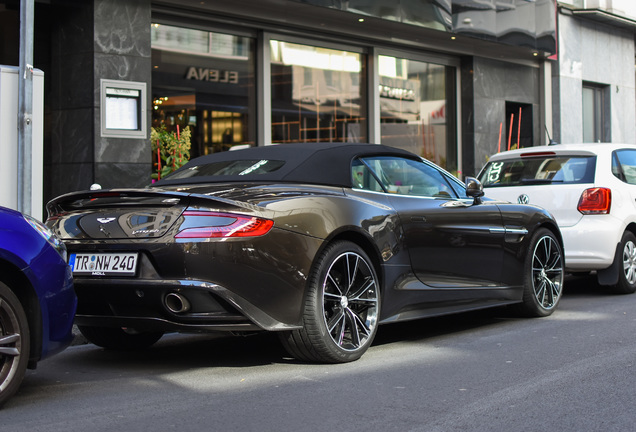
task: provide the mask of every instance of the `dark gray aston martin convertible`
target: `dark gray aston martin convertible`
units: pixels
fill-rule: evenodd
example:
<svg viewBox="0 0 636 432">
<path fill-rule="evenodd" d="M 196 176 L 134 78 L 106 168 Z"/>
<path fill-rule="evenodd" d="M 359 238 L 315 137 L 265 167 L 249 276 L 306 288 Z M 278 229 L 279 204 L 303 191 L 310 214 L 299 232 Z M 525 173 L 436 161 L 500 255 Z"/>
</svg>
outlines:
<svg viewBox="0 0 636 432">
<path fill-rule="evenodd" d="M 277 331 L 290 355 L 305 361 L 344 362 L 358 359 L 372 343 L 379 324 L 509 304 L 526 316 L 549 316 L 560 301 L 563 279 L 562 241 L 557 225 L 547 212 L 537 207 L 481 200 L 481 184 L 469 177 L 465 185 L 438 167 L 410 153 L 381 145 L 339 143 L 269 146 L 214 154 L 192 160 L 178 171 L 145 189 L 121 189 L 78 192 L 59 197 L 48 204 L 48 225 L 65 240 L 79 300 L 76 322 L 89 341 L 106 348 L 129 349 L 150 346 L 166 332 L 246 331 Z"/>
</svg>

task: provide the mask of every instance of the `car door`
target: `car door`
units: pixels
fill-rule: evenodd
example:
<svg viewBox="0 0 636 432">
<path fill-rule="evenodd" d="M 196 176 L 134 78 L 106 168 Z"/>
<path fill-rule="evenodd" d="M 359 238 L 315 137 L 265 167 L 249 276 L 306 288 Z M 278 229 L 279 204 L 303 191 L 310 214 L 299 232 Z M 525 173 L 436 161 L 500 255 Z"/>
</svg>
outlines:
<svg viewBox="0 0 636 432">
<path fill-rule="evenodd" d="M 462 288 L 500 285 L 504 250 L 504 232 L 501 214 L 497 206 L 489 204 L 473 204 L 473 199 L 458 196 L 457 191 L 451 185 L 453 181 L 431 164 L 421 161 L 395 157 L 364 158 L 364 163 L 375 173 L 379 181 L 389 194 L 389 200 L 398 213 L 404 229 L 405 243 L 408 249 L 412 267 L 419 280 L 429 287 L 440 288 Z"/>
</svg>

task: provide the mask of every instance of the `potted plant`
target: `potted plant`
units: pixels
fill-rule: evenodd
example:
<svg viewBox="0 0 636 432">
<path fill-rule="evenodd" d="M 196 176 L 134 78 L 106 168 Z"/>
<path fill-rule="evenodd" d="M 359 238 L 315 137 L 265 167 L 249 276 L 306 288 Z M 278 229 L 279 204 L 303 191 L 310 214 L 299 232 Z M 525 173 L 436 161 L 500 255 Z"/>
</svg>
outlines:
<svg viewBox="0 0 636 432">
<path fill-rule="evenodd" d="M 187 163 L 190 157 L 191 140 L 191 130 L 188 126 L 181 131 L 177 124 L 176 132 L 167 131 L 165 125 L 162 125 L 158 128 L 151 128 L 151 145 L 153 157 L 153 167 L 152 180 L 159 180 Z"/>
</svg>

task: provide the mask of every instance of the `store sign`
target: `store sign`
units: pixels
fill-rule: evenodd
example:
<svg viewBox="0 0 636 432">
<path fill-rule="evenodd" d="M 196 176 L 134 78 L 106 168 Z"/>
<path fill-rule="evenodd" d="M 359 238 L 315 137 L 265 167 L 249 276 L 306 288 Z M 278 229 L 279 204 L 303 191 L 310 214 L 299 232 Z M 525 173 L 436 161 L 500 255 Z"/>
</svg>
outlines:
<svg viewBox="0 0 636 432">
<path fill-rule="evenodd" d="M 380 97 L 399 100 L 414 101 L 416 100 L 416 95 L 413 89 L 394 87 L 382 84 L 379 87 Z"/>
<path fill-rule="evenodd" d="M 430 100 L 421 102 L 420 106 L 422 117 L 427 120 L 428 118 L 427 123 L 433 125 L 445 125 L 447 116 L 446 109 L 446 100 Z"/>
<path fill-rule="evenodd" d="M 431 114 L 431 118 L 434 120 L 441 121 L 445 121 L 446 117 L 445 106 L 444 104 L 442 107 L 437 110 L 434 110 Z"/>
<path fill-rule="evenodd" d="M 224 83 L 233 84 L 238 84 L 239 74 L 237 71 L 228 71 L 205 68 L 199 68 L 192 66 L 188 68 L 186 75 L 186 79 L 191 79 L 201 81 Z"/>
</svg>

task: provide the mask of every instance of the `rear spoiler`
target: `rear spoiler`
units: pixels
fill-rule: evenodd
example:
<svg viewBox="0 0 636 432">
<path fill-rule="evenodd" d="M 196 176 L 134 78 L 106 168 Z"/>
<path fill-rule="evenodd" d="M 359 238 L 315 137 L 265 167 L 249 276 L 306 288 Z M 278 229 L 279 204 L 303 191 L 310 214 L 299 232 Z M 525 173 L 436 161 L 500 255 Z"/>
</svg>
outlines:
<svg viewBox="0 0 636 432">
<path fill-rule="evenodd" d="M 128 188 L 123 189 L 86 190 L 68 193 L 55 198 L 47 203 L 46 207 L 49 218 L 65 212 L 96 208 L 137 206 L 141 205 L 149 207 L 168 207 L 181 204 L 187 207 L 199 201 L 203 205 L 202 201 L 213 201 L 218 204 L 243 210 L 247 207 L 252 210 L 251 206 L 229 199 L 201 194 L 155 189 Z"/>
</svg>

